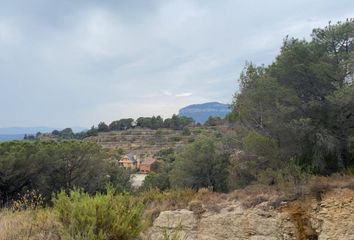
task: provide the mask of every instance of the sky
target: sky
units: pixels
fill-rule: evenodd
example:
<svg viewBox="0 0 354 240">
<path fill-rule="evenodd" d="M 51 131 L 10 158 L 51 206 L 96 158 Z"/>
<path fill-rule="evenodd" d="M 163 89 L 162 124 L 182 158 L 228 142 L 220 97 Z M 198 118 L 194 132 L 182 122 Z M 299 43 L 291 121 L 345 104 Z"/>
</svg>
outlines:
<svg viewBox="0 0 354 240">
<path fill-rule="evenodd" d="M 211 101 L 230 103 L 234 93 L 238 91 L 238 77 L 247 61 L 259 64 L 270 64 L 279 52 L 280 47 L 285 36 L 309 39 L 313 28 L 324 27 L 330 19 L 333 23 L 354 16 L 354 3 L 350 0 L 247 0 L 129 0 L 124 1 L 114 0 L 0 0 L 0 127 L 20 127 L 39 126 L 60 127 L 77 126 L 88 127 L 103 121 L 108 123 L 119 118 L 159 115 L 169 117 L 186 105 Z"/>
</svg>

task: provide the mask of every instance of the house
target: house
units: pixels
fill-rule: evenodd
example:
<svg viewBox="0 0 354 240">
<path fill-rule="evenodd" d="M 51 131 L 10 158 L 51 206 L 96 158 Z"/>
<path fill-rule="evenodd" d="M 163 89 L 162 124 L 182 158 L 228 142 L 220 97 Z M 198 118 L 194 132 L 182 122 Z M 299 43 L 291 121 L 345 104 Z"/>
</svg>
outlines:
<svg viewBox="0 0 354 240">
<path fill-rule="evenodd" d="M 120 165 L 127 169 L 135 169 L 139 168 L 140 163 L 136 156 L 131 153 L 128 154 L 123 156 L 119 162 Z"/>
<path fill-rule="evenodd" d="M 140 163 L 139 169 L 140 173 L 148 173 L 152 171 L 155 163 L 157 161 L 154 158 L 148 157 L 146 158 L 145 158 L 143 162 Z"/>
</svg>

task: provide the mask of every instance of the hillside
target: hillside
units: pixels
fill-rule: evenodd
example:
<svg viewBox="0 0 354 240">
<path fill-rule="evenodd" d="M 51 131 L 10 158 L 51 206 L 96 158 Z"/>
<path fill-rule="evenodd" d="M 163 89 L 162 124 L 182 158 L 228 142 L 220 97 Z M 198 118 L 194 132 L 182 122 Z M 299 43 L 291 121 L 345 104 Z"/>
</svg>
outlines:
<svg viewBox="0 0 354 240">
<path fill-rule="evenodd" d="M 229 105 L 217 102 L 210 102 L 206 103 L 200 104 L 195 104 L 187 106 L 179 110 L 179 115 L 193 118 L 197 123 L 201 123 L 202 124 L 211 116 L 216 117 L 220 117 L 222 118 L 226 116 L 230 111 Z"/>
<path fill-rule="evenodd" d="M 86 138 L 87 141 L 94 141 L 106 148 L 116 149 L 121 148 L 128 152 L 133 152 L 136 154 L 153 154 L 162 149 L 169 148 L 177 149 L 177 148 L 192 142 L 199 136 L 203 135 L 210 136 L 216 136 L 222 132 L 227 132 L 227 126 L 219 126 L 217 127 L 190 127 L 187 133 L 182 130 L 175 130 L 163 128 L 156 130 L 144 128 L 137 128 L 119 131 L 101 132 L 97 136 Z"/>
</svg>

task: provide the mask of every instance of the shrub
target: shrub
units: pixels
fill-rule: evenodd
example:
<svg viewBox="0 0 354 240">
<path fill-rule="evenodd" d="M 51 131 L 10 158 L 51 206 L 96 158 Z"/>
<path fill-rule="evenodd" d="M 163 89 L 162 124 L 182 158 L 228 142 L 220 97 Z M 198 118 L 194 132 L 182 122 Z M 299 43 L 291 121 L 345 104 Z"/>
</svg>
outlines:
<svg viewBox="0 0 354 240">
<path fill-rule="evenodd" d="M 162 131 L 163 130 L 159 129 L 155 132 L 155 136 L 157 137 L 161 137 L 162 135 Z"/>
<path fill-rule="evenodd" d="M 115 195 L 112 189 L 108 188 L 106 194 L 97 193 L 96 195 L 92 196 L 78 189 L 70 191 L 69 195 L 63 191 L 53 197 L 54 208 L 60 220 L 63 224 L 66 230 L 71 237 L 75 239 L 96 240 L 133 239 L 138 236 L 143 227 L 141 218 L 143 210 L 143 206 L 141 202 L 134 200 L 130 195 Z"/>
<path fill-rule="evenodd" d="M 182 135 L 185 136 L 190 136 L 191 134 L 191 132 L 188 127 L 184 127 L 186 128 L 183 128 Z"/>
<path fill-rule="evenodd" d="M 250 132 L 243 140 L 243 143 L 244 149 L 246 152 L 254 154 L 258 156 L 270 157 L 274 157 L 276 150 L 276 142 L 274 139 L 267 137 L 264 136 L 254 132 Z"/>
<path fill-rule="evenodd" d="M 200 216 L 205 212 L 205 208 L 204 210 L 203 205 L 201 201 L 197 200 L 194 200 L 190 202 L 188 206 L 188 209 L 194 213 L 197 217 L 198 218 L 202 217 Z"/>
<path fill-rule="evenodd" d="M 13 211 L 30 210 L 34 210 L 43 206 L 44 206 L 44 201 L 45 201 L 42 195 L 42 194 L 35 190 L 30 190 L 32 191 L 27 190 L 23 195 L 19 194 L 17 195 L 19 196 L 18 199 L 12 202 L 12 209 Z"/>
<path fill-rule="evenodd" d="M 181 141 L 181 137 L 177 136 L 173 136 L 171 139 L 172 141 L 177 142 Z"/>
</svg>

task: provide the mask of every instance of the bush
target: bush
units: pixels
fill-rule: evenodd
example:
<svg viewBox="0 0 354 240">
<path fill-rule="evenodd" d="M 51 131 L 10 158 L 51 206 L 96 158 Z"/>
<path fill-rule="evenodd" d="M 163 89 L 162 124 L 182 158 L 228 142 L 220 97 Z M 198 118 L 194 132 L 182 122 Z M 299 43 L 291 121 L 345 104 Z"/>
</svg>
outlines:
<svg viewBox="0 0 354 240">
<path fill-rule="evenodd" d="M 201 216 L 205 211 L 205 208 L 204 210 L 202 202 L 197 200 L 194 200 L 189 203 L 188 208 L 190 211 L 194 211 L 192 212 L 197 216 L 195 217 L 200 218 Z"/>
<path fill-rule="evenodd" d="M 168 189 L 170 186 L 169 177 L 167 173 L 158 173 L 150 172 L 152 173 L 148 174 L 143 183 L 142 188 L 142 189 L 147 190 L 153 188 L 157 188 L 163 191 L 164 190 Z"/>
<path fill-rule="evenodd" d="M 170 182 L 172 187 L 177 188 L 186 187 L 196 189 L 205 187 L 208 188 L 210 187 L 216 191 L 220 191 L 224 192 L 227 191 L 227 170 L 229 162 L 229 155 L 223 151 L 221 144 L 213 138 L 201 137 L 194 142 L 184 147 L 177 156 L 177 157 L 170 175 Z"/>
<path fill-rule="evenodd" d="M 184 127 L 182 133 L 183 136 L 190 136 L 191 134 L 191 132 L 188 127 Z"/>
<path fill-rule="evenodd" d="M 177 142 L 181 141 L 181 137 L 177 136 L 173 136 L 171 139 L 172 141 Z"/>
<path fill-rule="evenodd" d="M 81 190 L 76 189 L 67 194 L 63 191 L 53 197 L 54 208 L 59 218 L 69 235 L 74 239 L 97 240 L 132 239 L 138 236 L 143 227 L 141 218 L 143 210 L 143 206 L 142 203 L 135 200 L 130 195 L 115 195 L 112 189 L 108 188 L 106 194 L 98 194 L 91 196 Z"/>
</svg>

